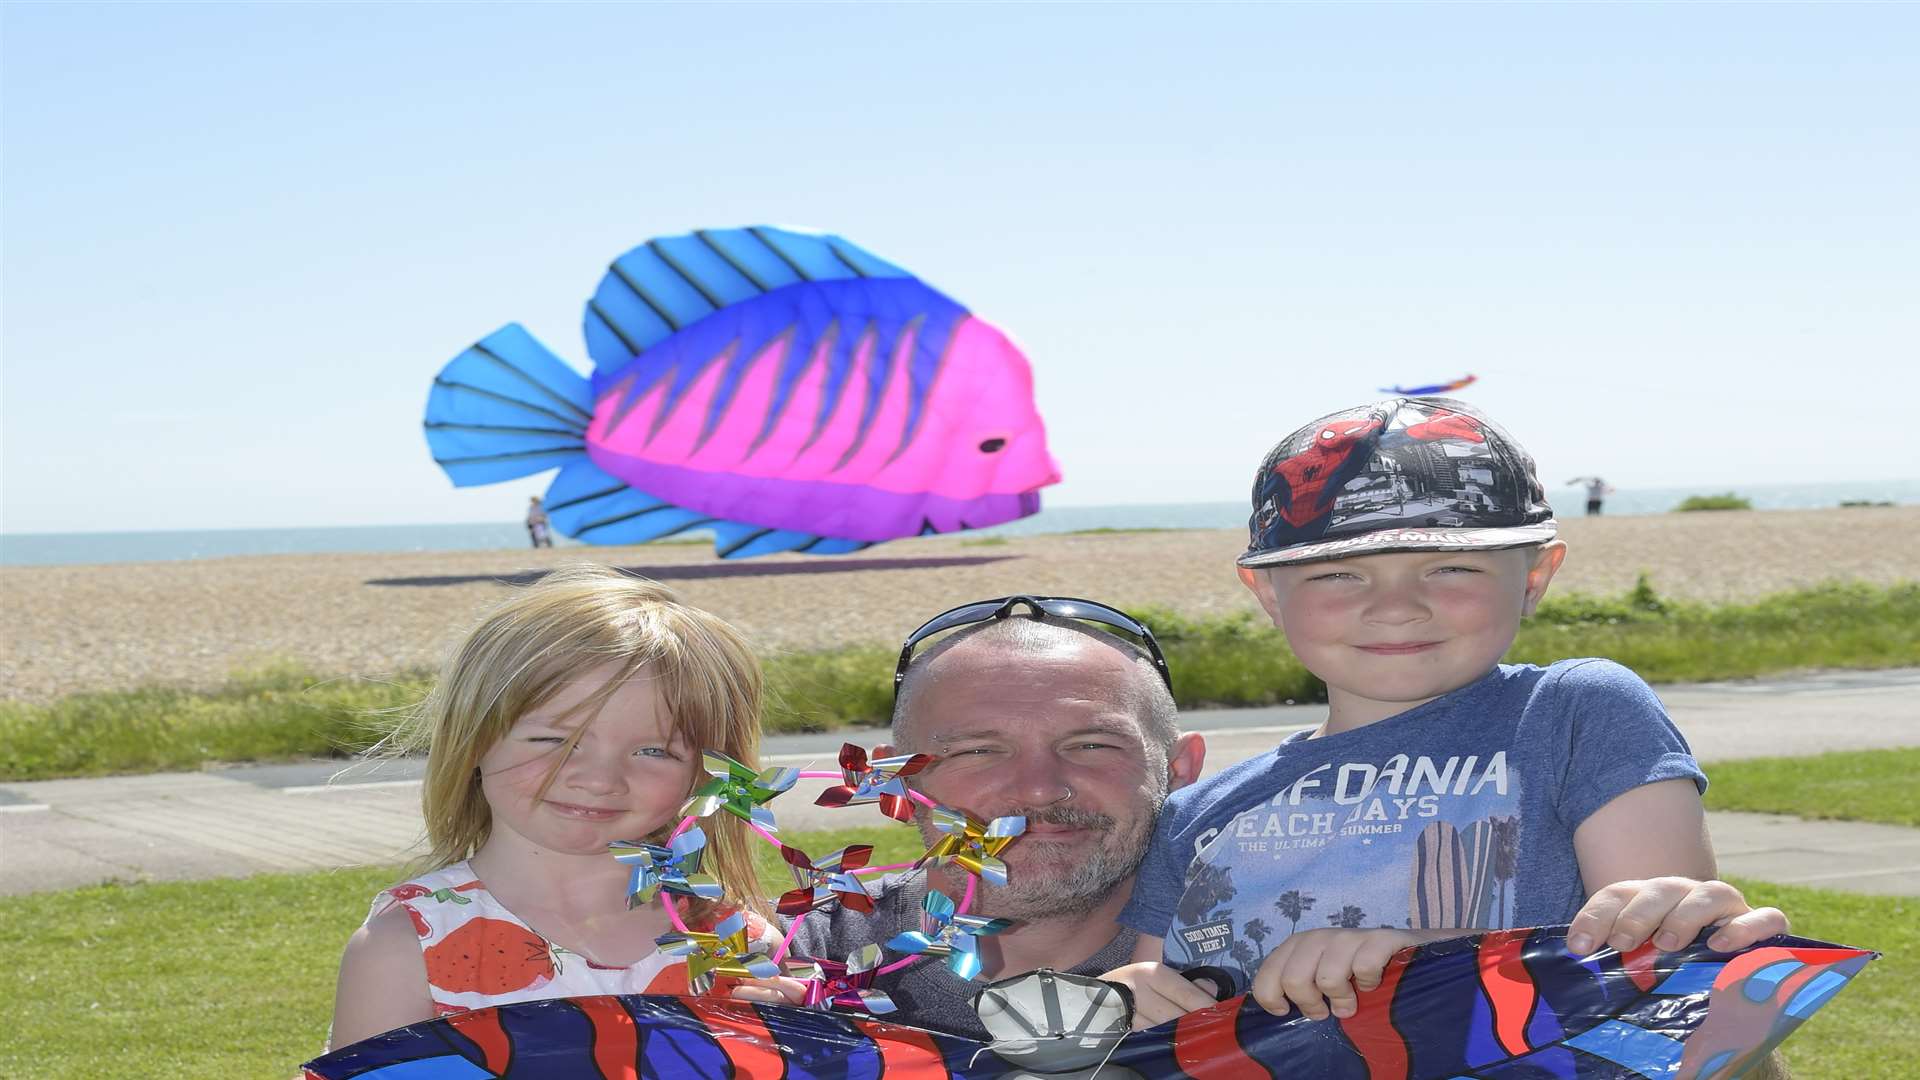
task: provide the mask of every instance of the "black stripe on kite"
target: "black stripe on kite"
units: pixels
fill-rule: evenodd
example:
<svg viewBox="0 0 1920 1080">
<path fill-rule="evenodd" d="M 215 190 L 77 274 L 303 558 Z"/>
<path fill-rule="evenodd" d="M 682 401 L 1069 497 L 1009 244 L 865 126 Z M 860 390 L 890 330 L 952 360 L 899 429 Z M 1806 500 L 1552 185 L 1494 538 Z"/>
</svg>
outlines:
<svg viewBox="0 0 1920 1080">
<path fill-rule="evenodd" d="M 815 279 L 790 257 L 762 231 L 760 227 L 749 227 L 748 232 L 765 245 L 777 256 L 783 261 L 804 281 L 811 281 Z"/>
<path fill-rule="evenodd" d="M 649 240 L 646 246 L 657 258 L 689 284 L 716 311 L 728 306 L 717 296 L 696 276 L 669 256 L 655 241 Z"/>
<path fill-rule="evenodd" d="M 548 416 L 567 427 L 574 435 L 582 435 L 585 430 L 585 424 L 579 423 L 572 417 L 566 416 L 530 402 L 468 384 L 437 377 L 434 381 L 435 385 L 449 390 L 467 393 L 486 398 Z M 568 408 L 590 422 L 591 416 L 580 411 L 568 402 Z"/>
<path fill-rule="evenodd" d="M 609 264 L 609 272 L 646 304 L 673 331 L 678 332 L 683 326 L 635 281 L 627 273 L 617 262 Z"/>
<path fill-rule="evenodd" d="M 643 352 L 643 348 L 635 342 L 629 336 L 595 301 L 590 299 L 587 305 L 589 312 L 600 320 L 628 351 L 632 356 L 638 356 Z"/>
<path fill-rule="evenodd" d="M 746 266 L 726 251 L 703 230 L 695 230 L 693 235 L 717 256 L 727 263 L 753 285 L 763 293 L 772 291 L 771 287 Z"/>
</svg>

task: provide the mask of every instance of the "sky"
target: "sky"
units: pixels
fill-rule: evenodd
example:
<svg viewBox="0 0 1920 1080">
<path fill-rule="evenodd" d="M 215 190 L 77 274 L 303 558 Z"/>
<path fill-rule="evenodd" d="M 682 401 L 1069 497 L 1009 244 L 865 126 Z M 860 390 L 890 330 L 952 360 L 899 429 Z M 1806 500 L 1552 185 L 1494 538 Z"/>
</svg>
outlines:
<svg viewBox="0 0 1920 1080">
<path fill-rule="evenodd" d="M 1009 333 L 1027 352 L 1063 483 L 1045 493 L 1050 506 L 1243 500 L 1262 454 L 1293 428 L 1393 385 L 1479 376 L 1464 394 L 1532 450 L 1547 481 L 1597 472 L 1621 489 L 1914 478 L 1920 451 L 1907 393 L 1920 339 L 1920 5 L 878 5 L 8 4 L 0 16 L 0 531 L 59 532 L 515 520 L 545 478 L 457 491 L 430 460 L 419 424 L 433 374 L 471 342 L 514 320 L 585 372 L 580 311 L 611 258 L 653 236 L 762 222 L 831 230 L 915 272 Z"/>
</svg>

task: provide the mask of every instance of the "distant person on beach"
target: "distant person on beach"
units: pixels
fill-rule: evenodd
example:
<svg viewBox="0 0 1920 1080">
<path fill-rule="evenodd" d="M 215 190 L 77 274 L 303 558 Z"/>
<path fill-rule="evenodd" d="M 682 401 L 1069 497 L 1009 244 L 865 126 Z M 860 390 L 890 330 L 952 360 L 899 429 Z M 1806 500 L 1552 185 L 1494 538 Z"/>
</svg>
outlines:
<svg viewBox="0 0 1920 1080">
<path fill-rule="evenodd" d="M 940 962 L 919 962 L 879 977 L 874 988 L 887 992 L 898 1008 L 887 1019 L 983 1039 L 988 1033 L 969 1001 L 984 984 L 1044 968 L 1095 976 L 1129 960 L 1137 935 L 1118 921 L 1161 805 L 1199 776 L 1206 751 L 1200 735 L 1179 733 L 1167 666 L 1149 629 L 1120 610 L 1087 600 L 1016 595 L 962 605 L 932 618 L 906 638 L 897 668 L 891 744 L 874 748 L 876 758 L 923 751 L 941 759 L 909 780 L 922 794 L 981 819 L 1024 814 L 1028 829 L 1004 851 L 1006 883 L 981 883 L 970 912 L 1017 919 L 1016 927 L 979 940 L 981 971 L 969 980 Z M 1602 891 L 1580 916 L 1598 941 L 1620 934 L 1628 949 L 1658 931 L 1688 938 L 1709 921 L 1729 920 L 1727 947 L 1738 947 L 1786 929 L 1784 917 L 1771 909 L 1754 910 L 1727 884 L 1671 879 Z M 923 899 L 931 886 L 957 898 L 965 891 L 964 870 L 916 870 L 887 880 L 875 891 L 875 909 L 864 914 L 838 905 L 806 915 L 794 939 L 796 953 L 839 960 L 866 944 L 884 944 L 901 932 L 919 930 Z M 773 980 L 736 989 L 736 997 L 798 1001 L 801 990 L 792 980 Z"/>
<path fill-rule="evenodd" d="M 1585 484 L 1587 489 L 1586 516 L 1597 516 L 1601 514 L 1604 497 L 1614 491 L 1601 477 L 1577 477 L 1569 481 L 1568 485 Z"/>
<path fill-rule="evenodd" d="M 533 548 L 552 547 L 551 533 L 548 515 L 544 509 L 540 496 L 531 496 L 525 520 L 531 543 Z"/>
<path fill-rule="evenodd" d="M 1327 685 L 1328 715 L 1316 728 L 1170 796 L 1121 922 L 1140 932 L 1135 964 L 1109 975 L 1134 987 L 1138 1024 L 1159 1023 L 1207 1002 L 1166 965 L 1223 967 L 1268 1010 L 1348 1017 L 1400 947 L 1491 929 L 1573 922 L 1568 945 L 1579 952 L 1644 936 L 1595 914 L 1654 878 L 1711 879 L 1716 871 L 1700 797 L 1706 779 L 1653 691 L 1631 671 L 1604 659 L 1565 660 L 1546 667 L 1499 664 L 1566 555 L 1530 456 L 1499 427 L 1465 403 L 1443 398 L 1398 398 L 1325 416 L 1287 436 L 1265 458 L 1255 479 L 1249 550 L 1239 559 L 1240 575 L 1303 665 Z M 1678 947 L 1679 923 L 1658 930 L 1661 948 Z M 1712 943 L 1729 948 L 1737 932 L 1730 925 Z"/>
<path fill-rule="evenodd" d="M 429 748 L 421 802 L 432 850 L 424 872 L 379 894 L 341 960 L 331 1042 L 336 1047 L 437 1016 L 511 1002 L 588 995 L 689 992 L 686 964 L 658 950 L 654 939 L 674 928 L 663 905 L 674 900 L 682 922 L 701 931 L 736 916 L 769 953 L 777 944 L 763 900 L 729 891 L 712 900 L 670 895 L 628 909 L 629 868 L 608 855 L 610 841 L 665 843 L 695 782 L 706 780 L 701 752 L 710 749 L 751 765 L 757 756 L 762 682 L 757 661 L 742 636 L 719 618 L 681 603 L 662 585 L 602 568 L 574 567 L 547 576 L 496 606 L 450 655 L 432 691 L 396 739 L 402 749 Z M 724 813 L 706 820 L 705 869 L 730 888 L 755 883 L 747 822 Z"/>
</svg>

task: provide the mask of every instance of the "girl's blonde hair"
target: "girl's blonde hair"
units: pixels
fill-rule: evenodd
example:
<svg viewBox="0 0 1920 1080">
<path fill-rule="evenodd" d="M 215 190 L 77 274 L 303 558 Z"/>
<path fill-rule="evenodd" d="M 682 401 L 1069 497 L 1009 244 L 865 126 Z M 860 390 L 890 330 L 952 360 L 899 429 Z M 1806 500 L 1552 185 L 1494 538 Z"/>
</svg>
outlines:
<svg viewBox="0 0 1920 1080">
<path fill-rule="evenodd" d="M 655 680 L 675 731 L 692 750 L 696 778 L 699 752 L 710 749 L 757 768 L 763 686 L 759 664 L 743 636 L 721 618 L 682 603 L 666 585 L 604 567 L 583 564 L 552 572 L 490 609 L 449 655 L 430 694 L 405 717 L 388 747 L 393 753 L 427 753 L 422 799 L 432 869 L 470 858 L 489 837 L 493 820 L 479 778 L 479 760 L 522 716 L 551 700 L 570 678 L 587 669 L 617 664 L 611 679 L 580 708 L 590 719 L 626 680 L 646 676 Z M 709 839 L 703 869 L 727 886 L 729 903 L 769 913 L 755 886 L 750 833 L 744 821 L 722 812 L 701 823 Z M 629 837 L 662 844 L 674 821 L 650 837 Z M 695 902 L 690 917 L 704 916 L 707 903 Z M 560 752 L 548 784 L 567 755 Z"/>
</svg>

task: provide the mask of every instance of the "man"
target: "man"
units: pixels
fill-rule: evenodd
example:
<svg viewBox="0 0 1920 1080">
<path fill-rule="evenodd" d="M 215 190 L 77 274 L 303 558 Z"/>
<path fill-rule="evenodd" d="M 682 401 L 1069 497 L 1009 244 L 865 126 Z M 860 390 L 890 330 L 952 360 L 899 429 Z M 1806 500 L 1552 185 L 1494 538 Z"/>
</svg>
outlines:
<svg viewBox="0 0 1920 1080">
<path fill-rule="evenodd" d="M 1205 751 L 1200 736 L 1180 735 L 1164 666 L 1145 628 L 1119 611 L 1080 600 L 1016 597 L 961 607 L 926 624 L 903 651 L 890 744 L 876 747 L 875 757 L 925 752 L 940 760 L 914 777 L 914 787 L 928 798 L 981 820 L 1024 815 L 1027 830 L 1004 851 L 1007 885 L 977 887 L 969 913 L 1017 920 L 1012 929 L 979 939 L 982 970 L 976 982 L 960 978 L 938 959 L 920 960 L 877 981 L 898 1005 L 897 1020 L 985 1039 L 988 1035 L 968 1001 L 983 983 L 1043 967 L 1093 976 L 1128 962 L 1135 935 L 1116 923 L 1166 793 L 1199 777 Z M 957 865 L 899 875 L 875 890 L 876 909 L 869 915 L 838 907 L 808 915 L 794 945 L 803 954 L 839 960 L 866 943 L 884 944 L 900 932 L 918 930 L 929 884 L 958 902 L 965 895 L 968 873 Z M 979 620 L 963 623 L 916 656 L 912 649 L 943 619 L 978 608 Z M 1074 614 L 1092 618 L 1136 638 L 1140 644 L 1073 619 Z M 922 807 L 918 820 L 930 843 L 940 838 Z"/>
<path fill-rule="evenodd" d="M 942 759 L 912 778 L 914 789 L 934 801 L 982 820 L 1023 814 L 1029 827 L 1001 853 L 1008 869 L 1005 886 L 978 886 L 969 913 L 1019 920 L 1010 930 L 979 938 L 982 971 L 964 980 L 938 959 L 921 959 L 875 980 L 898 1007 L 887 1019 L 987 1040 L 989 1035 L 969 1002 L 985 984 L 1044 968 L 1097 977 L 1129 963 L 1136 935 L 1117 923 L 1166 794 L 1198 779 L 1206 756 L 1201 735 L 1179 733 L 1164 660 L 1148 629 L 1117 609 L 1079 599 L 1017 596 L 962 605 L 930 620 L 907 639 L 898 664 L 891 744 L 874 748 L 875 758 L 922 752 Z M 1665 878 L 1617 883 L 1593 895 L 1573 923 L 1572 936 L 1625 951 L 1659 935 L 1661 944 L 1691 940 L 1705 925 L 1722 925 L 1728 936 L 1718 946 L 1733 950 L 1788 929 L 1776 908 L 1750 909 L 1739 892 L 1723 882 Z M 835 906 L 806 915 L 793 943 L 796 954 L 839 961 L 869 942 L 884 945 L 899 933 L 917 930 L 929 883 L 958 902 L 966 891 L 968 872 L 951 866 L 895 876 L 874 891 L 875 909 L 870 915 Z M 1209 990 L 1183 985 L 1178 1000 L 1136 1003 L 1176 1014 L 1211 1001 Z M 795 995 L 765 985 L 734 991 L 742 998 L 791 1001 Z M 918 821 L 930 843 L 939 837 L 922 808 Z"/>
</svg>

